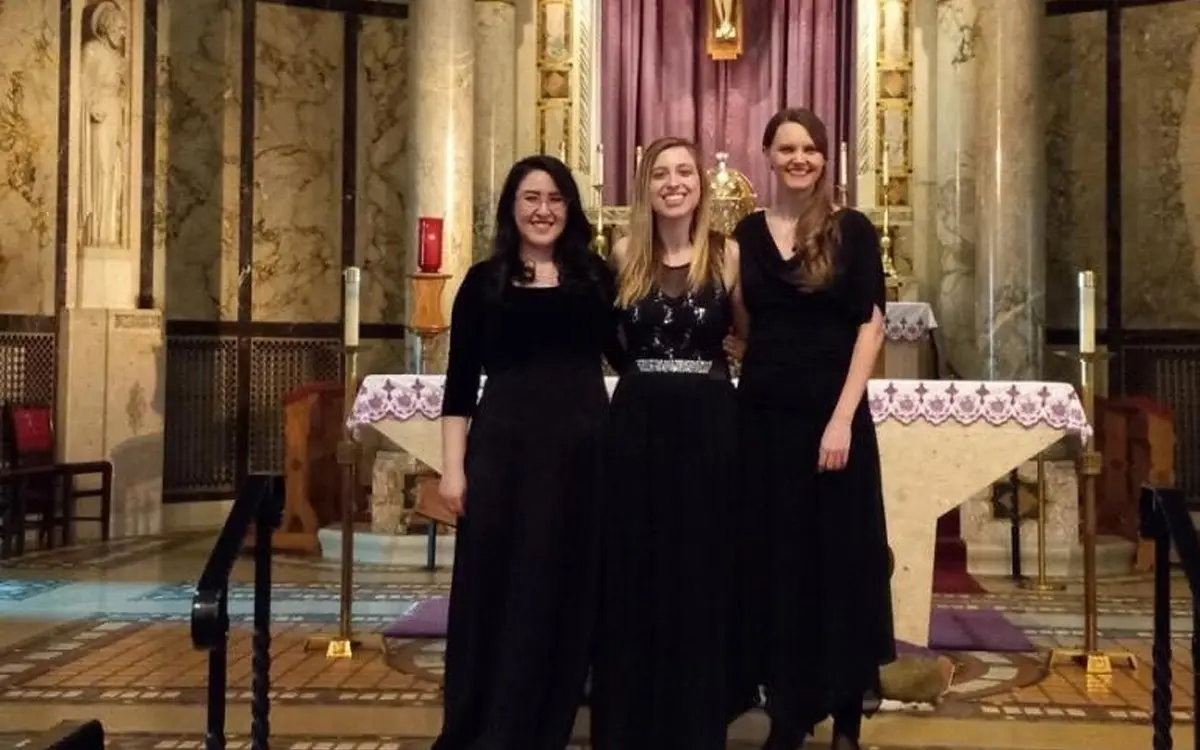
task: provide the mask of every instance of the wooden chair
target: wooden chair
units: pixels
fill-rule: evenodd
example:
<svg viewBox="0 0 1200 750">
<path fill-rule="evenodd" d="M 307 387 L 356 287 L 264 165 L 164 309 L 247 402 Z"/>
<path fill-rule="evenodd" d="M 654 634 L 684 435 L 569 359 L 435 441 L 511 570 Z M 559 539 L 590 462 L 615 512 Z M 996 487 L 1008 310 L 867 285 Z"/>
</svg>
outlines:
<svg viewBox="0 0 1200 750">
<path fill-rule="evenodd" d="M 9 404 L 7 408 L 7 425 L 10 432 L 10 465 L 17 469 L 39 469 L 45 471 L 27 478 L 23 500 L 27 511 L 39 517 L 39 541 L 54 547 L 54 529 L 60 529 L 64 544 L 73 544 L 75 524 L 80 521 L 100 523 L 102 541 L 110 539 L 113 467 L 110 461 L 60 462 L 56 458 L 52 410 L 47 404 Z M 76 512 L 78 499 L 100 498 L 100 514 L 96 516 L 79 516 Z M 75 486 L 76 477 L 100 475 L 100 487 L 95 489 L 80 489 Z"/>
</svg>

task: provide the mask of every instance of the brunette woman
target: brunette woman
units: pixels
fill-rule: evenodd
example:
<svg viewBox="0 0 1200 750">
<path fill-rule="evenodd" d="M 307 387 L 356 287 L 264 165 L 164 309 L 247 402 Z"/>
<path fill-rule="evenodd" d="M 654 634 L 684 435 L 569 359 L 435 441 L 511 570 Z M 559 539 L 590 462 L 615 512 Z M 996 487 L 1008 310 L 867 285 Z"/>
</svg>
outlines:
<svg viewBox="0 0 1200 750">
<path fill-rule="evenodd" d="M 536 155 L 517 162 L 508 175 L 498 204 L 494 256 L 469 269 L 453 305 L 449 360 L 442 414 L 444 468 L 439 491 L 449 507 L 461 517 L 457 536 L 447 640 L 444 725 L 435 750 L 562 750 L 568 742 L 587 673 L 594 622 L 598 571 L 598 478 L 600 442 L 608 401 L 602 373 L 602 346 L 613 338 L 613 278 L 606 265 L 588 250 L 592 231 L 583 211 L 575 181 L 562 161 Z M 482 373 L 487 375 L 482 397 L 477 398 Z"/>
<path fill-rule="evenodd" d="M 724 657 L 729 635 L 732 540 L 727 533 L 736 494 L 736 397 L 722 343 L 733 323 L 732 297 L 738 295 L 736 244 L 709 230 L 708 186 L 695 146 L 681 138 L 662 138 L 649 146 L 637 170 L 628 235 L 614 244 L 621 335 L 630 361 L 613 395 L 607 444 L 600 628 L 592 694 L 592 739 L 596 750 L 718 750 L 724 748 L 729 686 L 735 682 Z"/>
<path fill-rule="evenodd" d="M 807 109 L 784 109 L 768 122 L 761 144 L 777 182 L 772 206 L 741 221 L 735 233 L 741 248 L 741 277 L 750 323 L 739 391 L 743 467 L 741 488 L 747 505 L 746 550 L 761 559 L 761 568 L 748 579 L 759 628 L 749 645 L 756 648 L 772 728 L 765 750 L 796 750 L 822 719 L 834 717 L 834 750 L 856 750 L 863 711 L 878 696 L 878 667 L 894 658 L 888 551 L 876 433 L 864 394 L 883 340 L 884 278 L 876 229 L 861 212 L 833 206 L 827 165 L 828 139 L 824 123 Z"/>
</svg>

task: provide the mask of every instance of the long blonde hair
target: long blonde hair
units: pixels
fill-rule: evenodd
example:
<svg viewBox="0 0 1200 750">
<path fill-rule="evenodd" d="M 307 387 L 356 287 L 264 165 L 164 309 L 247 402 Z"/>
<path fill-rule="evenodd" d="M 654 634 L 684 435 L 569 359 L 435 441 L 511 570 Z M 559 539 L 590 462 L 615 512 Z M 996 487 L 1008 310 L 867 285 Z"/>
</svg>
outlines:
<svg viewBox="0 0 1200 750">
<path fill-rule="evenodd" d="M 621 307 L 627 307 L 640 300 L 650 293 L 656 270 L 656 258 L 661 244 L 657 234 L 655 217 L 651 205 L 651 176 L 658 157 L 667 150 L 680 147 L 687 149 L 696 163 L 700 185 L 700 197 L 692 219 L 690 230 L 693 257 L 688 276 L 688 288 L 693 291 L 709 282 L 718 283 L 722 276 L 722 257 L 723 243 L 711 242 L 710 219 L 710 190 L 707 177 L 702 169 L 698 149 L 691 141 L 679 137 L 667 136 L 656 140 L 648 146 L 635 174 L 626 249 L 619 265 L 617 303 Z"/>
<path fill-rule="evenodd" d="M 834 273 L 833 257 L 841 240 L 837 217 L 838 209 L 834 206 L 830 181 L 828 132 L 823 121 L 810 110 L 802 108 L 786 108 L 776 113 L 765 126 L 762 142 L 763 151 L 769 151 L 774 142 L 777 131 L 785 123 L 795 123 L 806 129 L 815 147 L 827 160 L 814 187 L 812 197 L 798 218 L 795 233 L 794 251 L 798 264 L 795 282 L 802 290 L 811 291 L 826 287 L 832 280 Z"/>
</svg>

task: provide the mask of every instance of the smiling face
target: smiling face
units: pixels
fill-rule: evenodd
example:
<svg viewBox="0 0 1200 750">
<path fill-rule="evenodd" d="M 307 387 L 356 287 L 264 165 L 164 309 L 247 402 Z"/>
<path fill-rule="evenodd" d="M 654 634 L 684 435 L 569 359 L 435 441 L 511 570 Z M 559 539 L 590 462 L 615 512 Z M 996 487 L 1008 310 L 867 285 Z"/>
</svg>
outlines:
<svg viewBox="0 0 1200 750">
<path fill-rule="evenodd" d="M 564 231 L 566 220 L 566 201 L 550 175 L 546 171 L 536 170 L 524 176 L 517 189 L 514 210 L 514 218 L 523 242 L 530 247 L 541 248 L 552 247 Z"/>
<path fill-rule="evenodd" d="M 783 122 L 778 128 L 772 141 L 767 150 L 767 157 L 782 189 L 799 192 L 812 190 L 822 176 L 826 168 L 826 158 L 817 147 L 809 131 L 803 126 L 794 122 Z"/>
<path fill-rule="evenodd" d="M 664 150 L 656 158 L 651 168 L 649 176 L 649 194 L 651 210 L 657 215 L 666 218 L 681 218 L 689 215 L 695 211 L 701 198 L 701 190 L 700 171 L 694 155 L 690 149 L 684 146 L 676 146 Z"/>
</svg>

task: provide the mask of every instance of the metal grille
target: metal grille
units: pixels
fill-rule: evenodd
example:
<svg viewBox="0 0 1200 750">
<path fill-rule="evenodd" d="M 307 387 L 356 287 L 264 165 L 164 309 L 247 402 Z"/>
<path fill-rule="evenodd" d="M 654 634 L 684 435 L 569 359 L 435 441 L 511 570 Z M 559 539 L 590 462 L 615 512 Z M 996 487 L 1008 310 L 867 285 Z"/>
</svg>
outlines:
<svg viewBox="0 0 1200 750">
<path fill-rule="evenodd" d="M 46 404 L 53 409 L 56 389 L 56 337 L 54 333 L 26 333 L 4 332 L 0 334 L 0 406 L 10 403 Z M 8 430 L 6 425 L 0 432 L 0 467 L 7 467 L 10 447 L 6 444 Z"/>
<path fill-rule="evenodd" d="M 236 340 L 232 338 L 167 336 L 164 493 L 168 495 L 214 492 L 233 492 L 237 465 L 236 453 L 237 375 Z"/>
<path fill-rule="evenodd" d="M 1127 393 L 1148 395 L 1172 409 L 1176 436 L 1176 481 L 1192 502 L 1200 501 L 1200 345 L 1164 346 L 1138 346 L 1125 346 L 1122 359 Z"/>
<path fill-rule="evenodd" d="M 341 379 L 341 358 L 338 341 L 334 339 L 254 339 L 251 344 L 249 472 L 282 472 L 285 457 L 283 404 L 286 394 L 296 387 L 310 382 L 331 380 L 336 381 Z"/>
</svg>

